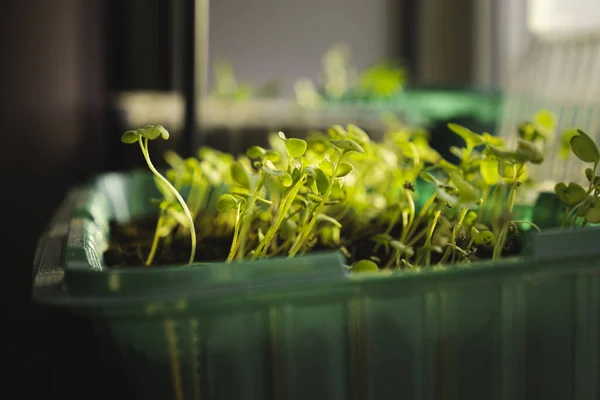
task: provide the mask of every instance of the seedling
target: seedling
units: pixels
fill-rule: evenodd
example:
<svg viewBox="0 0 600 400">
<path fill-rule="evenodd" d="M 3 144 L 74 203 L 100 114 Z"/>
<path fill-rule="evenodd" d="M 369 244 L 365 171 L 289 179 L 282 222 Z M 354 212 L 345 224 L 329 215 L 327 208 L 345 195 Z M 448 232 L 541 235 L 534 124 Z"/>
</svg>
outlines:
<svg viewBox="0 0 600 400">
<path fill-rule="evenodd" d="M 196 243 L 196 237 L 194 221 L 185 201 L 179 193 L 167 179 L 158 172 L 152 163 L 150 158 L 148 145 L 150 140 L 161 138 L 168 141 L 169 133 L 162 125 L 148 125 L 142 128 L 134 130 L 129 130 L 123 133 L 121 140 L 123 143 L 130 144 L 138 143 L 145 160 L 150 170 L 162 185 L 167 189 L 166 192 L 172 193 L 181 206 L 187 218 L 187 222 L 190 230 L 191 250 L 188 264 L 193 263 L 195 255 Z M 152 260 L 151 256 L 148 260 Z"/>
<path fill-rule="evenodd" d="M 592 164 L 592 168 L 585 168 L 585 178 L 588 182 L 587 189 L 575 182 L 566 183 L 562 182 L 556 184 L 555 189 L 556 195 L 566 208 L 562 226 L 575 226 L 579 220 L 581 226 L 585 226 L 590 223 L 595 224 L 600 223 L 600 176 L 596 175 L 600 161 L 600 152 L 596 143 L 583 130 L 568 130 L 564 136 L 569 135 L 569 142 L 572 153 L 581 161 L 588 164 Z"/>
<path fill-rule="evenodd" d="M 165 179 L 153 167 L 148 154 L 148 141 L 168 134 L 161 126 L 149 126 L 123 134 L 123 142 L 139 143 L 160 192 L 158 221 L 146 262 L 149 266 L 156 257 L 159 240 L 167 247 L 191 232 L 192 252 L 196 243 L 195 231 L 205 232 L 201 242 L 221 237 L 228 241 L 218 259 L 228 262 L 260 259 L 280 255 L 290 258 L 318 249 L 333 249 L 341 251 L 347 259 L 352 274 L 380 270 L 435 268 L 450 264 L 468 263 L 481 258 L 497 259 L 508 254 L 517 254 L 514 242 L 524 227 L 540 230 L 533 222 L 515 216 L 517 193 L 524 190 L 534 190 L 534 186 L 524 187 L 531 179 L 527 174 L 527 165 L 543 163 L 544 157 L 542 149 L 555 133 L 555 121 L 550 113 L 543 111 L 534 116 L 533 123 L 525 122 L 517 127 L 520 137 L 514 150 L 507 148 L 502 140 L 487 133 L 476 133 L 458 124 L 449 124 L 449 129 L 463 139 L 464 145 L 450 149 L 459 161 L 451 164 L 429 146 L 427 131 L 406 126 L 391 118 L 387 118 L 388 130 L 381 142 L 373 142 L 367 133 L 355 125 L 334 125 L 325 132 L 312 132 L 304 139 L 288 137 L 282 132 L 269 136 L 269 147 L 250 146 L 245 154 L 237 157 L 206 148 L 201 148 L 196 157 L 184 159 L 169 151 L 164 156 L 170 168 Z M 560 140 L 568 136 L 569 151 L 586 164 L 584 185 L 574 182 L 556 184 L 555 193 L 566 209 L 563 226 L 581 226 L 600 223 L 600 152 L 589 136 L 580 130 L 569 130 Z M 217 215 L 205 216 L 212 198 L 216 198 Z M 178 190 L 187 193 L 184 201 Z"/>
<path fill-rule="evenodd" d="M 361 72 L 358 78 L 358 91 L 369 96 L 386 97 L 392 96 L 402 90 L 406 82 L 406 69 L 392 63 L 382 63 L 373 66 Z"/>
</svg>

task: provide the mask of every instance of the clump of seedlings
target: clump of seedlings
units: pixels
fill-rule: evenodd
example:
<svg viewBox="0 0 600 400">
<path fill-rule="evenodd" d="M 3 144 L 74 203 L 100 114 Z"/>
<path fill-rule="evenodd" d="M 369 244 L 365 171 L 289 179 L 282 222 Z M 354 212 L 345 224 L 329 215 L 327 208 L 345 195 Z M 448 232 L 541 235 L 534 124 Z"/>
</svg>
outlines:
<svg viewBox="0 0 600 400">
<path fill-rule="evenodd" d="M 597 175 L 600 161 L 600 152 L 596 144 L 586 133 L 581 130 L 567 131 L 564 136 L 568 136 L 568 140 L 573 154 L 581 161 L 592 166 L 585 169 L 584 173 L 587 184 L 585 187 L 575 182 L 566 183 L 562 182 L 557 183 L 554 190 L 558 198 L 565 207 L 565 213 L 561 226 L 566 227 L 585 226 L 589 224 L 596 224 L 600 223 L 600 176 Z"/>
<path fill-rule="evenodd" d="M 140 241 L 134 257 L 115 256 L 115 265 L 158 265 L 182 263 L 184 250 L 189 252 L 188 262 L 254 260 L 276 256 L 295 257 L 315 250 L 338 250 L 344 254 L 350 269 L 355 272 L 428 267 L 469 263 L 479 259 L 492 259 L 519 254 L 523 227 L 540 229 L 531 222 L 515 215 L 518 191 L 533 190 L 526 168 L 544 161 L 543 148 L 548 137 L 544 132 L 555 128 L 550 114 L 538 112 L 533 122 L 520 125 L 520 137 L 514 148 L 507 148 L 503 140 L 487 133 L 478 134 L 458 124 L 448 124 L 449 129 L 462 139 L 463 145 L 449 150 L 460 160 L 452 164 L 428 145 L 428 134 L 424 130 L 391 123 L 382 141 L 374 143 L 367 133 L 355 125 L 333 126 L 325 132 L 312 132 L 305 140 L 288 137 L 282 132 L 270 136 L 268 148 L 253 146 L 238 157 L 202 147 L 196 156 L 184 160 L 172 151 L 164 154 L 169 167 L 164 177 L 153 167 L 148 154 L 148 141 L 169 135 L 163 127 L 156 125 L 126 132 L 121 139 L 126 143 L 138 143 L 162 195 L 156 202 L 158 210 L 152 239 Z M 583 226 L 600 222 L 600 177 L 597 172 L 600 156 L 596 143 L 582 131 L 570 132 L 568 143 L 573 154 L 592 167 L 585 169 L 587 188 L 573 182 L 556 184 L 556 195 L 567 208 L 562 226 Z M 116 240 L 123 240 L 123 228 L 117 226 Z"/>
<path fill-rule="evenodd" d="M 402 92 L 406 84 L 407 78 L 407 69 L 397 61 L 391 62 L 386 61 L 375 64 L 360 71 L 354 64 L 352 58 L 352 51 L 346 43 L 336 43 L 329 48 L 322 57 L 319 83 L 315 83 L 309 78 L 300 78 L 295 85 L 295 101 L 302 108 L 317 108 L 323 105 L 328 100 L 381 100 L 388 99 Z"/>
</svg>

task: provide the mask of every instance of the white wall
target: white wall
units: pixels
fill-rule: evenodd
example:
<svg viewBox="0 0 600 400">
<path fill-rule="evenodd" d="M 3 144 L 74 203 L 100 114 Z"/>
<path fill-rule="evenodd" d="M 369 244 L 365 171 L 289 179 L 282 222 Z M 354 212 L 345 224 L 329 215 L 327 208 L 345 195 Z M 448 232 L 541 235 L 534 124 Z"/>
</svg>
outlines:
<svg viewBox="0 0 600 400">
<path fill-rule="evenodd" d="M 343 40 L 352 47 L 357 67 L 363 67 L 386 58 L 395 44 L 388 34 L 390 17 L 389 13 L 394 12 L 391 6 L 399 0 L 218 0 L 210 2 L 210 24 L 209 47 L 211 64 L 217 56 L 231 60 L 240 79 L 247 79 L 258 83 L 273 78 L 279 78 L 285 83 L 285 92 L 290 93 L 297 78 L 303 76 L 315 79 L 318 74 L 321 56 L 332 43 Z"/>
<path fill-rule="evenodd" d="M 596 30 L 600 30 L 600 0 L 529 0 L 529 8 L 528 23 L 532 31 L 536 33 L 552 35 L 577 34 Z"/>
</svg>

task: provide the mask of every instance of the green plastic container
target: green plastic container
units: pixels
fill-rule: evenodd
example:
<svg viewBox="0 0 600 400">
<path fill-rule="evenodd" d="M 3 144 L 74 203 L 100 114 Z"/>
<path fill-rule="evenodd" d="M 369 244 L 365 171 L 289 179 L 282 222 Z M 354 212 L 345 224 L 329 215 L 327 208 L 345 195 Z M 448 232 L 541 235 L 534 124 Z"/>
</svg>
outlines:
<svg viewBox="0 0 600 400">
<path fill-rule="evenodd" d="M 323 253 L 287 260 L 281 258 L 237 264 L 215 264 L 207 266 L 108 270 L 103 267 L 102 254 L 108 239 L 108 221 L 113 218 L 123 220 L 151 211 L 150 199 L 156 192 L 147 174 L 105 174 L 87 186 L 72 190 L 40 240 L 34 264 L 34 300 L 63 309 L 89 318 L 95 326 L 95 340 L 104 355 L 107 371 L 127 384 L 109 397 L 116 399 L 255 399 L 310 400 L 385 399 L 562 399 L 597 400 L 600 396 L 600 320 L 600 230 L 596 228 L 563 231 L 553 230 L 529 236 L 528 252 L 522 257 L 461 267 L 410 273 L 349 277 L 338 253 Z M 532 216 L 544 215 L 541 205 L 532 210 Z M 551 195 L 541 199 L 552 204 Z M 545 212 L 552 220 L 557 213 Z"/>
</svg>

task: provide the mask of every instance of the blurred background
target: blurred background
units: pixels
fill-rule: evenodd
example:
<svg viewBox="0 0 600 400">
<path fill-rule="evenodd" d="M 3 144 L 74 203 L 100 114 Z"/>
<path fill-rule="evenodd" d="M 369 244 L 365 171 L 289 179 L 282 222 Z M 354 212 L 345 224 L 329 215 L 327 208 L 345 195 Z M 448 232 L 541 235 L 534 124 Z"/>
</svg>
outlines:
<svg viewBox="0 0 600 400">
<path fill-rule="evenodd" d="M 139 155 L 120 144 L 122 130 L 148 123 L 163 123 L 174 136 L 165 145 L 187 154 L 203 144 L 238 151 L 249 143 L 261 142 L 269 130 L 284 129 L 297 133 L 329 124 L 355 122 L 376 134 L 384 111 L 391 111 L 407 121 L 425 124 L 433 131 L 445 127 L 446 119 L 492 130 L 498 117 L 499 104 L 510 66 L 526 51 L 534 33 L 571 32 L 574 25 L 583 29 L 598 23 L 593 0 L 580 0 L 577 8 L 570 2 L 554 0 L 217 0 L 7 0 L 1 5 L 2 78 L 2 213 L 1 236 L 6 290 L 2 292 L 6 321 L 3 325 L 2 356 L 12 372 L 24 373 L 38 383 L 18 386 L 23 399 L 29 394 L 47 398 L 63 389 L 60 378 L 72 373 L 88 384 L 94 354 L 85 345 L 85 330 L 29 303 L 31 267 L 36 242 L 47 221 L 69 187 L 100 172 L 132 168 L 141 162 Z M 399 90 L 384 93 L 357 93 L 351 79 L 384 62 L 394 62 L 401 69 Z M 348 75 L 341 91 L 329 90 L 329 81 Z M 78 340 L 64 347 L 65 337 L 76 329 L 82 329 Z"/>
</svg>

